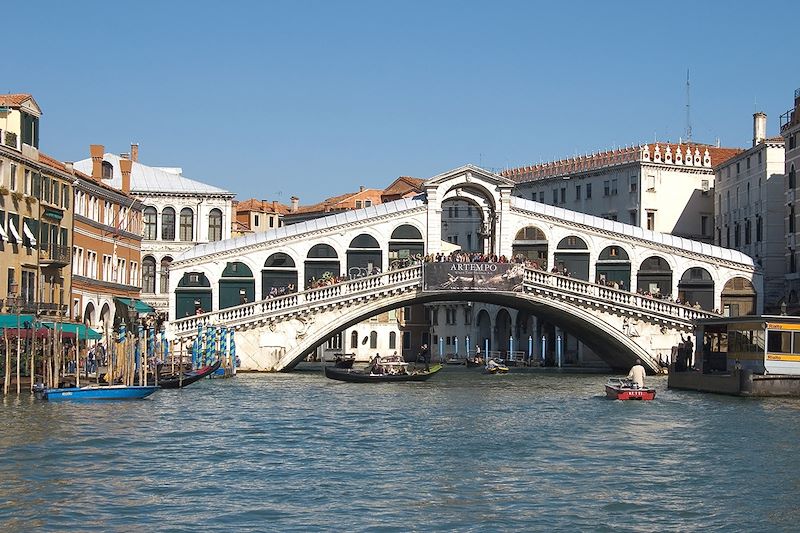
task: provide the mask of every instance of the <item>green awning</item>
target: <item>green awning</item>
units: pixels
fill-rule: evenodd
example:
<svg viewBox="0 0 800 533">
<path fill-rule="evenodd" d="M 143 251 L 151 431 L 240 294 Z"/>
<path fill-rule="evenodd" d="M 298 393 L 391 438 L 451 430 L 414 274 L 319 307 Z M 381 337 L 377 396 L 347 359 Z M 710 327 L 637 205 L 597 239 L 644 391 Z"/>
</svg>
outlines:
<svg viewBox="0 0 800 533">
<path fill-rule="evenodd" d="M 102 339 L 102 335 L 92 329 L 87 327 L 83 324 L 69 323 L 63 323 L 57 324 L 53 322 L 43 322 L 42 325 L 47 328 L 52 329 L 58 328 L 65 333 L 71 333 L 76 335 L 79 340 L 89 339 L 90 340 L 98 340 Z"/>
<path fill-rule="evenodd" d="M 49 209 L 45 209 L 43 216 L 56 220 L 60 220 L 59 221 L 63 218 L 63 214 L 59 211 L 57 211 Z"/>
<path fill-rule="evenodd" d="M 16 328 L 18 324 L 24 329 L 26 322 L 32 324 L 33 320 L 33 316 L 29 314 L 23 314 L 19 315 L 19 321 L 16 314 L 0 314 L 0 328 Z"/>
<path fill-rule="evenodd" d="M 138 299 L 132 299 L 126 298 L 118 297 L 114 299 L 128 308 L 132 305 L 134 306 L 137 313 L 142 314 L 149 314 L 154 312 L 154 308 Z"/>
</svg>

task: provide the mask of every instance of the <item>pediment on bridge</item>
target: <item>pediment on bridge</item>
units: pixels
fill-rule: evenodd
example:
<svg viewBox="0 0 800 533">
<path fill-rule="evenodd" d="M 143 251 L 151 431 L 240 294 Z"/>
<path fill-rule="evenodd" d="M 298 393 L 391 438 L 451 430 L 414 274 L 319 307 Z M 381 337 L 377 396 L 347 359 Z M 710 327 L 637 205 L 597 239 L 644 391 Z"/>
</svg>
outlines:
<svg viewBox="0 0 800 533">
<path fill-rule="evenodd" d="M 451 184 L 460 180 L 466 183 L 471 183 L 475 182 L 480 183 L 487 187 L 513 188 L 516 183 L 512 180 L 476 166 L 468 164 L 427 179 L 422 186 L 427 189 L 435 187 L 447 183 Z"/>
</svg>

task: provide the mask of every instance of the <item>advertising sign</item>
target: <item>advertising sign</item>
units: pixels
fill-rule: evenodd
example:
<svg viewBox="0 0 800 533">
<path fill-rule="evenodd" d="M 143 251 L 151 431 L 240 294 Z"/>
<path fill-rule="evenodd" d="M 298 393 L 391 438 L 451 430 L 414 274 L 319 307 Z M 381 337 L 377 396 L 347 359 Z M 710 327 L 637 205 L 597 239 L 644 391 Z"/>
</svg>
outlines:
<svg viewBox="0 0 800 533">
<path fill-rule="evenodd" d="M 502 291 L 521 291 L 524 275 L 524 265 L 513 263 L 456 262 L 435 262 L 425 264 L 423 271 L 423 291 L 455 290 Z"/>
</svg>

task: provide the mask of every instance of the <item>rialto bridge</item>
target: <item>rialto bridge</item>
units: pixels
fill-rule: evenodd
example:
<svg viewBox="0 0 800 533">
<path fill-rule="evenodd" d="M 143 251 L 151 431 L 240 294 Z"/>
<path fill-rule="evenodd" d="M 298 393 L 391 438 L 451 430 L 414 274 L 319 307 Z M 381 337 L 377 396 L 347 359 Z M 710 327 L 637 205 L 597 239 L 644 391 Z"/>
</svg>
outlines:
<svg viewBox="0 0 800 533">
<path fill-rule="evenodd" d="M 195 246 L 173 262 L 170 274 L 170 335 L 187 341 L 197 334 L 198 323 L 235 328 L 238 355 L 244 370 L 279 371 L 290 369 L 333 335 L 379 313 L 417 303 L 444 301 L 484 302 L 525 310 L 571 331 L 612 367 L 625 369 L 637 356 L 655 370 L 657 354 L 668 352 L 691 327 L 691 320 L 734 309 L 762 310 L 762 277 L 751 258 L 739 252 L 656 232 L 512 196 L 514 182 L 470 165 L 427 179 L 421 195 L 233 239 Z M 477 249 L 509 258 L 524 256 L 528 265 L 513 268 L 518 283 L 482 286 L 472 273 L 457 272 L 443 283 L 424 283 L 424 273 L 431 265 L 413 261 L 415 257 L 440 253 L 450 245 L 443 241 L 443 211 L 455 202 L 468 207 L 478 220 Z M 310 281 L 340 274 L 348 276 L 349 280 L 312 289 Z"/>
</svg>

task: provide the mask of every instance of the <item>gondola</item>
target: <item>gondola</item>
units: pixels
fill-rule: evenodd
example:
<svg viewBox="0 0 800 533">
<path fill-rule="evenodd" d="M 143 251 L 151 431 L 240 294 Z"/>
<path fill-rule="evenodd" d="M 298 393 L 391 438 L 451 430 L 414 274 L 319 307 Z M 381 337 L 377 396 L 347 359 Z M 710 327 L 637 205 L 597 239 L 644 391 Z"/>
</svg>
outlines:
<svg viewBox="0 0 800 533">
<path fill-rule="evenodd" d="M 182 378 L 177 374 L 159 378 L 158 386 L 165 389 L 172 389 L 185 387 L 210 375 L 220 367 L 221 361 L 217 360 L 214 364 L 207 366 L 188 372 L 184 372 Z"/>
<path fill-rule="evenodd" d="M 442 369 L 442 365 L 437 364 L 431 366 L 429 371 L 414 371 L 403 374 L 377 374 L 365 369 L 342 369 L 329 366 L 325 366 L 325 374 L 328 378 L 340 381 L 356 383 L 389 383 L 396 382 L 425 381 L 431 377 Z"/>
</svg>

